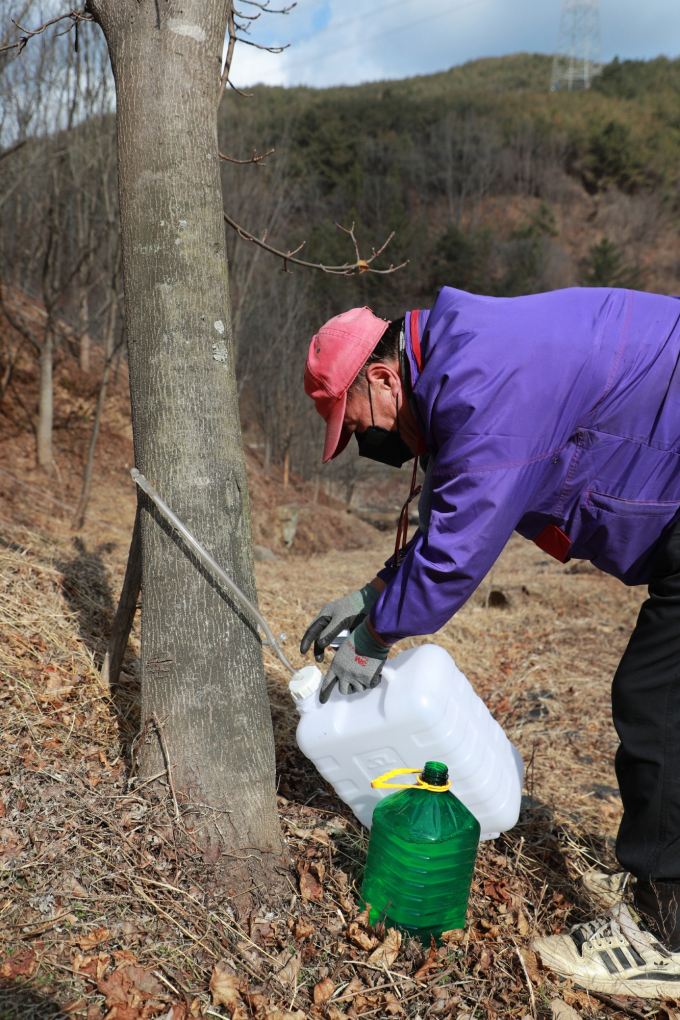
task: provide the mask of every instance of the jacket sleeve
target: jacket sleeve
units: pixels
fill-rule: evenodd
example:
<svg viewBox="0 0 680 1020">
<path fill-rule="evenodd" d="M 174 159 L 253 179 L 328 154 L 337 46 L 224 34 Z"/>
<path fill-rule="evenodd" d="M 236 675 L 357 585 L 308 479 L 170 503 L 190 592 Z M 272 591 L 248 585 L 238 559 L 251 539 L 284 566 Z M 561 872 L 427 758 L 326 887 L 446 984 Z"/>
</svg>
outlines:
<svg viewBox="0 0 680 1020">
<path fill-rule="evenodd" d="M 394 557 L 394 553 L 391 553 L 383 568 L 378 572 L 377 576 L 383 580 L 388 584 L 396 575 L 398 571 L 393 567 Z M 404 557 L 408 554 L 411 549 L 416 543 L 421 535 L 420 529 L 417 529 L 413 536 L 407 543 L 404 549 Z"/>
<path fill-rule="evenodd" d="M 444 448 L 438 452 L 439 470 L 435 466 L 431 517 L 427 535 L 418 531 L 409 544 L 409 550 L 399 569 L 380 572 L 388 584 L 372 608 L 370 619 L 378 633 L 388 644 L 409 636 L 433 633 L 440 629 L 468 599 L 486 575 L 504 547 L 521 518 L 545 470 L 545 462 L 542 458 L 511 464 L 486 464 L 483 448 L 463 470 L 452 467 L 452 458 Z"/>
</svg>

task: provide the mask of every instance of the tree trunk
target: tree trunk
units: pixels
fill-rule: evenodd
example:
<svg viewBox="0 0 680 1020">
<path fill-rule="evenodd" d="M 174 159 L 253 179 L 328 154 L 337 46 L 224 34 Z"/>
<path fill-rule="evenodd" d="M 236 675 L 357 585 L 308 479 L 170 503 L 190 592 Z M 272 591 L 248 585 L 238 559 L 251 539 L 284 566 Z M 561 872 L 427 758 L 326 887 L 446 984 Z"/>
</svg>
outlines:
<svg viewBox="0 0 680 1020">
<path fill-rule="evenodd" d="M 228 0 L 184 0 L 183 5 L 122 0 L 89 0 L 88 7 L 103 29 L 108 44 L 117 91 L 118 171 L 135 464 L 193 533 L 251 599 L 256 601 L 249 502 L 235 379 L 216 123 L 216 104 Z M 214 881 L 244 906 L 284 886 L 288 860 L 284 856 L 276 808 L 273 734 L 258 634 L 254 625 L 197 563 L 147 499 L 140 498 L 142 553 L 142 721 L 154 714 L 162 725 L 185 822 L 205 848 L 205 863 L 223 862 Z M 149 777 L 164 767 L 163 752 L 154 725 L 140 748 L 140 774 Z"/>
<path fill-rule="evenodd" d="M 53 423 L 53 333 L 50 323 L 48 323 L 40 352 L 39 371 L 39 407 L 37 433 L 37 464 L 51 474 L 53 467 L 53 443 L 52 439 Z"/>
<path fill-rule="evenodd" d="M 88 332 L 89 320 L 89 302 L 87 289 L 83 285 L 80 298 L 78 320 L 79 356 L 79 362 L 80 370 L 85 374 L 89 374 L 91 366 L 90 357 L 90 337 Z"/>
</svg>

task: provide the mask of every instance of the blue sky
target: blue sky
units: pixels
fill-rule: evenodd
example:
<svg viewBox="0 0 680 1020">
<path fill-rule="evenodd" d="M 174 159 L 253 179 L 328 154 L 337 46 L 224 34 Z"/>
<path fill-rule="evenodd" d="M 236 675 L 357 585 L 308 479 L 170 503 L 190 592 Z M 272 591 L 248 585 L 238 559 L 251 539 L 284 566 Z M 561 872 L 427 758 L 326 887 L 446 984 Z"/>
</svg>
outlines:
<svg viewBox="0 0 680 1020">
<path fill-rule="evenodd" d="M 232 78 L 239 87 L 260 83 L 289 85 L 302 84 L 324 86 L 432 73 L 472 59 L 522 51 L 552 53 L 556 44 L 562 0 L 429 0 L 425 5 L 422 0 L 301 0 L 287 16 L 263 15 L 252 29 L 251 39 L 266 44 L 291 43 L 290 48 L 278 57 L 247 46 L 237 46 Z M 647 58 L 662 54 L 680 56 L 680 0 L 599 0 L 603 58 Z"/>
</svg>

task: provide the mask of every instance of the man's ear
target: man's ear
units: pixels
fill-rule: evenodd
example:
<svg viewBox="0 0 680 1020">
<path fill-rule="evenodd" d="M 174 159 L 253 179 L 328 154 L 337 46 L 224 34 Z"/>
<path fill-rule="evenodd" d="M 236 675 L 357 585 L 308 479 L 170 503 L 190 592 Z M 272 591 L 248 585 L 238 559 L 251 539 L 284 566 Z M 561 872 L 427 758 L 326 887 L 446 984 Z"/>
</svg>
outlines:
<svg viewBox="0 0 680 1020">
<path fill-rule="evenodd" d="M 393 393 L 397 393 L 401 387 L 401 383 L 398 364 L 396 361 L 393 363 L 376 362 L 368 366 L 366 370 L 366 377 L 372 387 L 376 389 L 382 388 L 389 390 Z"/>
</svg>

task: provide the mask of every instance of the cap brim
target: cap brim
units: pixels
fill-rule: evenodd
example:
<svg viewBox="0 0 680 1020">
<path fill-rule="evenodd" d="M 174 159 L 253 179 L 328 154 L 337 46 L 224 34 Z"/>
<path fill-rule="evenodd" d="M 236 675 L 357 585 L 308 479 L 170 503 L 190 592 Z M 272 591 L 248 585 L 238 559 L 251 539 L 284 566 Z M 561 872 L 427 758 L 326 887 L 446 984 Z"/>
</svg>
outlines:
<svg viewBox="0 0 680 1020">
<path fill-rule="evenodd" d="M 344 428 L 344 421 L 347 399 L 347 393 L 343 393 L 337 401 L 326 423 L 326 431 L 322 463 L 326 463 L 338 455 L 347 445 L 352 433 Z"/>
</svg>

